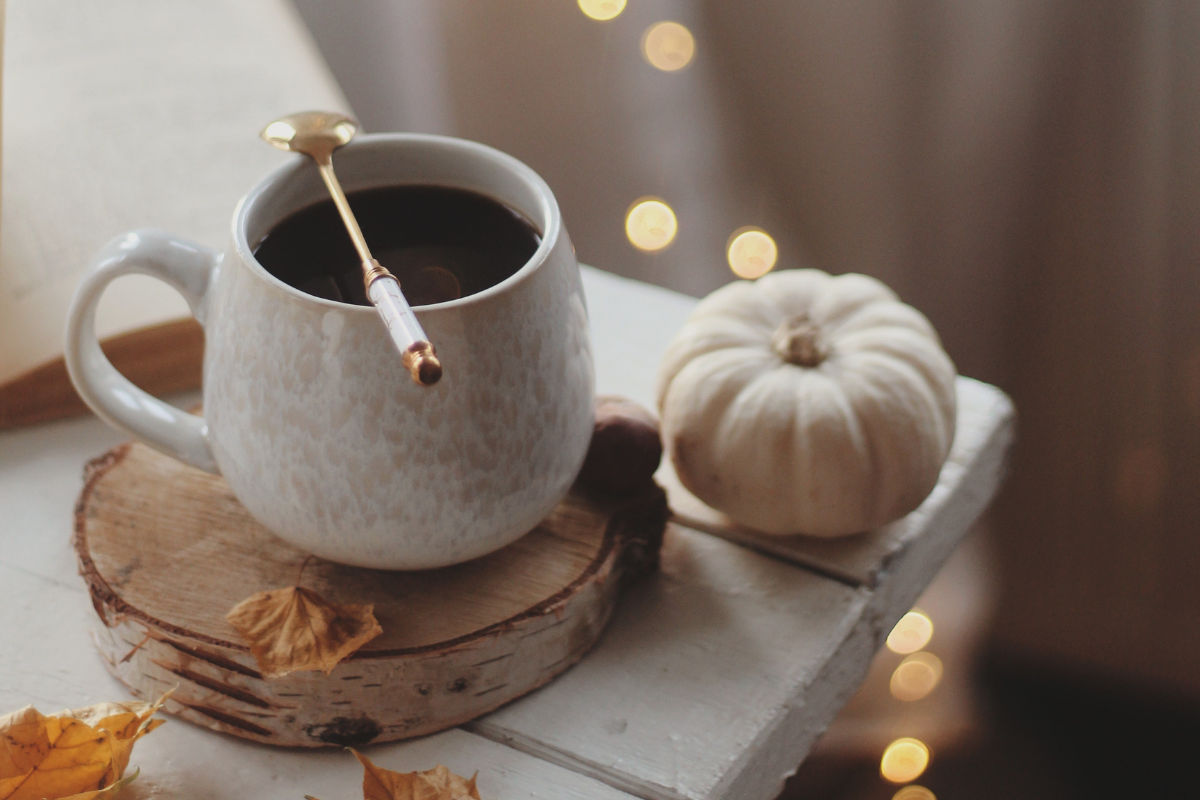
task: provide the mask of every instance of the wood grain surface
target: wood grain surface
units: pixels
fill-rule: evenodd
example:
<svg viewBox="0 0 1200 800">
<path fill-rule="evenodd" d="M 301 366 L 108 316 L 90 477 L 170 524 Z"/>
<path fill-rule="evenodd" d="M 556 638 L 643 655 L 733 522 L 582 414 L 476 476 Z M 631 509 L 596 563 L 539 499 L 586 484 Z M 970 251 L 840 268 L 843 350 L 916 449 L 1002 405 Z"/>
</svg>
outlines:
<svg viewBox="0 0 1200 800">
<path fill-rule="evenodd" d="M 655 568 L 666 514 L 663 490 L 651 485 L 640 496 L 606 503 L 573 492 L 541 525 L 509 547 L 463 565 L 420 572 L 388 572 L 347 567 L 311 557 L 273 536 L 247 513 L 220 478 L 183 465 L 144 446 L 122 445 L 93 462 L 76 511 L 76 553 L 101 622 L 96 639 L 110 670 L 139 696 L 148 697 L 179 684 L 169 709 L 200 724 L 267 743 L 306 746 L 364 743 L 423 735 L 469 720 L 541 685 L 579 659 L 603 630 L 621 589 L 629 580 Z M 301 584 L 336 604 L 371 603 L 384 631 L 327 676 L 307 672 L 266 680 L 260 673 L 245 643 L 223 617 L 233 606 L 255 592 Z"/>
<path fill-rule="evenodd" d="M 204 334 L 198 322 L 189 318 L 143 328 L 104 340 L 101 344 L 103 351 L 118 370 L 138 386 L 153 394 L 170 394 L 200 387 L 204 347 Z M 63 358 L 59 357 L 0 386 L 0 430 L 39 423 L 84 413 L 88 410 L 71 383 Z"/>
</svg>

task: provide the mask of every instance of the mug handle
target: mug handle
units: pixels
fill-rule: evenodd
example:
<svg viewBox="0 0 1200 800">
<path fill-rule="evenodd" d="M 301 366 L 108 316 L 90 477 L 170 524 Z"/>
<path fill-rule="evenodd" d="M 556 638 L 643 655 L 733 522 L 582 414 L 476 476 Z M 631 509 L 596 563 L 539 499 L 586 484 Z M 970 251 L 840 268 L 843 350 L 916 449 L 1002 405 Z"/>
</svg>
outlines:
<svg viewBox="0 0 1200 800">
<path fill-rule="evenodd" d="M 154 448 L 181 461 L 214 474 L 220 474 L 210 446 L 207 422 L 201 417 L 184 412 L 144 392 L 119 373 L 103 353 L 95 332 L 95 314 L 100 297 L 111 281 L 125 274 L 145 274 L 163 281 L 178 291 L 186 300 L 192 312 L 203 327 L 207 313 L 207 293 L 221 256 L 211 249 L 157 230 L 143 229 L 124 234 L 109 242 L 94 258 L 77 289 L 69 311 L 64 357 L 71 380 L 81 397 L 102 420 Z"/>
</svg>

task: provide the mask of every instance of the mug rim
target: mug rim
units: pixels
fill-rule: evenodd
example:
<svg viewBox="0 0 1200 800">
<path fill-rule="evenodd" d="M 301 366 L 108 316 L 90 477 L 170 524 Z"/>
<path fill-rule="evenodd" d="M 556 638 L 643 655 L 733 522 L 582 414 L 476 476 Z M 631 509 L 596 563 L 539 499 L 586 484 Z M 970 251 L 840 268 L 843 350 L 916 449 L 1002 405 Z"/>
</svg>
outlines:
<svg viewBox="0 0 1200 800">
<path fill-rule="evenodd" d="M 561 212 L 552 191 L 541 176 L 523 162 L 508 154 L 484 144 L 460 138 L 433 134 L 407 133 L 377 133 L 360 135 L 339 150 L 346 150 L 376 143 L 390 146 L 446 147 L 485 158 L 511 173 L 528 185 L 538 198 L 546 223 L 538 247 L 522 267 L 503 280 L 481 291 L 456 299 L 433 304 L 412 306 L 417 315 L 461 308 L 481 303 L 506 292 L 529 277 L 545 262 L 556 244 L 562 228 Z M 352 313 L 376 315 L 375 307 L 331 300 L 306 293 L 283 281 L 268 271 L 255 257 L 246 235 L 248 217 L 284 180 L 310 165 L 307 157 L 299 156 L 293 162 L 281 165 L 258 182 L 239 201 L 233 213 L 232 232 L 235 249 L 240 260 L 254 276 L 297 300 Z M 287 211 L 281 220 L 304 207 L 300 206 Z M 491 201 L 507 205 L 486 193 L 482 193 Z M 404 184 L 384 183 L 377 188 Z"/>
</svg>

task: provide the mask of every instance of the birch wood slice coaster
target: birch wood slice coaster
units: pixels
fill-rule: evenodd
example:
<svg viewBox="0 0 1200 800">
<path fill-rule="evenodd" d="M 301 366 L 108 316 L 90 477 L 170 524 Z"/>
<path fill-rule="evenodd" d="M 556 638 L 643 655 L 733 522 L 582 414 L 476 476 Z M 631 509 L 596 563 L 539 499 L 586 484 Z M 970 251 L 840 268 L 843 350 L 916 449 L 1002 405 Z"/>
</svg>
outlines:
<svg viewBox="0 0 1200 800">
<path fill-rule="evenodd" d="M 177 686 L 166 710 L 199 725 L 265 743 L 288 746 L 358 745 L 423 735 L 466 722 L 540 686 L 578 661 L 599 637 L 626 582 L 656 568 L 666 517 L 666 498 L 656 485 L 633 497 L 601 502 L 574 490 L 537 528 L 507 548 L 463 565 L 421 572 L 387 572 L 347 567 L 313 558 L 270 535 L 235 499 L 223 479 L 183 465 L 140 444 L 126 444 L 89 463 L 76 511 L 75 549 L 99 619 L 95 640 L 110 672 L 145 700 Z M 336 604 L 371 603 L 384 632 L 330 672 L 295 672 L 281 678 L 264 679 L 243 639 L 223 618 L 233 606 L 256 592 L 298 584 Z"/>
</svg>

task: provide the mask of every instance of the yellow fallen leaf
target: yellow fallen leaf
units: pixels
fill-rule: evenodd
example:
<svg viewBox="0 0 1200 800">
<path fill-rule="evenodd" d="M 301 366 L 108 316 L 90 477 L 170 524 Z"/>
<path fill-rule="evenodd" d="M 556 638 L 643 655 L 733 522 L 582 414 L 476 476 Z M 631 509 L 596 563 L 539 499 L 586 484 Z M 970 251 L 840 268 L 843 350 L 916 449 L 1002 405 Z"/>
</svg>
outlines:
<svg viewBox="0 0 1200 800">
<path fill-rule="evenodd" d="M 372 605 L 332 605 L 315 592 L 298 586 L 256 593 L 238 604 L 226 615 L 226 619 L 245 638 L 260 669 L 266 677 L 280 677 L 300 670 L 320 670 L 328 674 L 341 661 L 383 631 L 374 616 Z"/>
<path fill-rule="evenodd" d="M 365 800 L 481 800 L 476 785 L 477 773 L 469 780 L 455 774 L 443 765 L 439 764 L 429 771 L 401 773 L 378 767 L 367 757 L 351 748 L 351 752 L 356 756 L 364 768 L 363 792 Z"/>
<path fill-rule="evenodd" d="M 151 719 L 166 699 L 165 695 L 154 702 L 103 703 L 50 716 L 44 715 L 30 705 L 0 718 L 0 800 L 105 800 L 136 777 L 137 773 L 124 778 L 134 742 L 163 723 L 162 719 Z"/>
<path fill-rule="evenodd" d="M 100 790 L 96 790 L 70 795 L 64 798 L 59 798 L 59 800 L 108 800 L 114 797 L 122 788 L 135 780 L 140 773 L 140 768 L 132 774 L 124 777 L 112 784 Z"/>
</svg>

